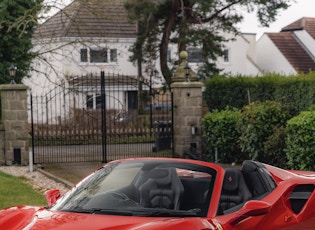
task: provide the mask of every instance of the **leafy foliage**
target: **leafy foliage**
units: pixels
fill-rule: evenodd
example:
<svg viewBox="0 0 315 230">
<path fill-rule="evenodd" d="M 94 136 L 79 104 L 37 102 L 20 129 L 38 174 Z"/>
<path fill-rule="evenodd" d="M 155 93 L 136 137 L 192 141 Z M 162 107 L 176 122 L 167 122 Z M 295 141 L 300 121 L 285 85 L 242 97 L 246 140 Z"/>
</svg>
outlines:
<svg viewBox="0 0 315 230">
<path fill-rule="evenodd" d="M 244 107 L 242 111 L 229 108 L 220 111 L 215 110 L 207 114 L 202 120 L 203 138 L 207 145 L 208 149 L 213 161 L 215 154 L 215 150 L 217 150 L 219 162 L 223 163 L 240 162 L 250 158 L 277 166 L 282 167 L 287 167 L 287 159 L 284 151 L 285 147 L 285 124 L 288 117 L 286 112 L 280 104 L 274 101 L 267 101 L 265 102 L 256 102 Z"/>
<path fill-rule="evenodd" d="M 227 109 L 220 111 L 214 111 L 208 114 L 203 118 L 202 122 L 203 134 L 203 138 L 206 143 L 208 152 L 214 159 L 215 151 L 219 152 L 218 153 L 218 160 L 222 163 L 239 162 L 243 160 L 239 146 L 238 142 L 238 138 L 240 134 L 236 128 L 236 125 L 239 121 L 241 112 L 238 110 L 233 110 Z"/>
<path fill-rule="evenodd" d="M 168 49 L 170 43 L 177 44 L 179 51 L 186 50 L 186 46 L 196 46 L 201 48 L 205 64 L 201 70 L 201 74 L 207 76 L 219 72 L 214 63 L 217 57 L 223 54 L 222 49 L 223 43 L 228 40 L 222 33 L 229 33 L 233 35 L 238 34 L 238 29 L 236 25 L 243 20 L 243 13 L 248 12 L 257 12 L 257 16 L 261 24 L 265 26 L 274 21 L 279 10 L 286 9 L 290 0 L 231 0 L 227 1 L 215 0 L 210 1 L 198 0 L 190 0 L 186 1 L 178 0 L 153 1 L 149 0 L 127 0 L 125 5 L 131 20 L 138 22 L 139 34 L 133 49 L 133 56 L 131 59 L 140 63 L 151 62 L 159 56 L 162 73 L 167 83 L 171 83 L 172 73 L 167 62 Z"/>
<path fill-rule="evenodd" d="M 311 111 L 305 111 L 301 112 L 298 116 L 291 118 L 287 123 L 286 148 L 286 153 L 289 161 L 288 163 L 291 168 L 295 169 L 310 170 L 315 171 L 315 138 L 314 134 L 315 130 L 315 111 L 313 110 Z"/>
<path fill-rule="evenodd" d="M 251 77 L 241 76 L 230 78 L 232 77 L 217 76 L 207 80 L 206 83 L 205 100 L 210 110 L 218 109 L 219 110 L 223 109 L 228 106 L 234 107 L 240 109 L 251 102 L 259 101 L 274 100 L 280 103 L 289 111 L 291 116 L 295 116 L 301 111 L 308 109 L 311 105 L 315 103 L 315 72 L 309 72 L 311 73 L 287 77 L 276 74 L 272 74 L 261 77 Z"/>
<path fill-rule="evenodd" d="M 34 55 L 31 51 L 32 45 L 31 40 L 34 29 L 37 24 L 37 15 L 41 8 L 42 0 L 2 0 L 0 3 L 0 31 L 1 35 L 0 42 L 0 82 L 1 84 L 10 82 L 10 78 L 8 73 L 8 69 L 12 63 L 19 68 L 18 69 L 15 80 L 18 84 L 22 78 L 27 75 L 30 68 L 30 64 Z"/>
<path fill-rule="evenodd" d="M 286 134 L 285 132 L 286 130 L 284 126 L 279 126 L 281 127 L 274 127 L 273 129 L 273 133 L 268 137 L 264 143 L 263 148 L 264 157 L 264 161 L 272 165 L 277 166 L 281 168 L 287 168 L 288 164 L 287 165 L 288 160 L 285 151 L 286 145 L 285 140 Z"/>
<path fill-rule="evenodd" d="M 265 162 L 269 162 L 274 160 L 273 158 L 274 156 L 269 151 L 275 143 L 271 142 L 273 138 L 277 137 L 278 139 L 283 136 L 279 133 L 275 134 L 275 131 L 283 129 L 287 120 L 288 115 L 279 103 L 274 101 L 268 101 L 264 102 L 254 102 L 244 107 L 242 112 L 240 121 L 238 124 L 238 128 L 240 135 L 239 139 L 242 152 L 245 152 L 252 159 Z M 278 151 L 283 152 L 282 150 L 278 148 Z"/>
</svg>

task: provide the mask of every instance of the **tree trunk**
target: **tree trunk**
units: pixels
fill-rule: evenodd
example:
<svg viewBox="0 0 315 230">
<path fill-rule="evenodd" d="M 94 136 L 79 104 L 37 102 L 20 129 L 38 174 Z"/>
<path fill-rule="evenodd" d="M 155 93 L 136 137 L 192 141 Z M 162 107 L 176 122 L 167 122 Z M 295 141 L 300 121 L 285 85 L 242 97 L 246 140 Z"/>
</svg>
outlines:
<svg viewBox="0 0 315 230">
<path fill-rule="evenodd" d="M 172 73 L 167 64 L 168 46 L 171 33 L 173 27 L 175 22 L 176 14 L 179 8 L 179 0 L 173 0 L 168 19 L 165 24 L 165 25 L 161 42 L 160 51 L 160 64 L 162 73 L 168 86 L 172 83 Z"/>
</svg>

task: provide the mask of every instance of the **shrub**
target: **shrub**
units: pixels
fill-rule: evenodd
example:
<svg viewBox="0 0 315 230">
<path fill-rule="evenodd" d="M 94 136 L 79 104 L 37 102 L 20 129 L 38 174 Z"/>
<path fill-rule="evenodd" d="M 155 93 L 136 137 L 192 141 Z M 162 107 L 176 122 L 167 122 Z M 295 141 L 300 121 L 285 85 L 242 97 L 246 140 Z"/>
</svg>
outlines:
<svg viewBox="0 0 315 230">
<path fill-rule="evenodd" d="M 248 155 L 251 159 L 265 162 L 267 163 L 274 162 L 274 155 L 277 154 L 284 155 L 280 145 L 276 151 L 272 154 L 268 151 L 276 144 L 271 141 L 276 135 L 278 139 L 279 138 L 285 138 L 279 133 L 277 136 L 274 131 L 283 129 L 287 119 L 287 113 L 282 107 L 280 103 L 273 101 L 268 101 L 264 102 L 254 102 L 244 107 L 237 127 L 240 134 L 239 138 L 241 150 Z"/>
<path fill-rule="evenodd" d="M 264 143 L 263 150 L 265 159 L 267 160 L 269 165 L 270 164 L 281 168 L 287 168 L 287 164 L 288 160 L 285 151 L 284 152 L 285 146 L 285 129 L 282 125 L 281 127 L 275 127 L 274 130 L 273 134 L 268 137 Z"/>
<path fill-rule="evenodd" d="M 206 143 L 209 154 L 211 154 L 213 160 L 215 154 L 215 150 L 219 151 L 218 152 L 218 158 L 219 162 L 224 163 L 239 162 L 241 157 L 240 154 L 240 149 L 238 144 L 238 140 L 239 134 L 236 128 L 236 124 L 238 123 L 240 115 L 240 110 L 234 110 L 226 109 L 221 111 L 216 110 L 208 114 L 203 118 L 202 122 L 203 134 L 203 138 Z"/>
<path fill-rule="evenodd" d="M 314 136 L 315 128 L 315 111 L 313 110 L 311 111 L 302 111 L 299 115 L 292 118 L 287 122 L 287 132 L 285 141 L 286 143 L 286 149 L 285 149 L 288 159 L 288 164 L 292 169 L 311 170 L 315 170 L 315 134 Z"/>
<path fill-rule="evenodd" d="M 233 77 L 218 76 L 208 79 L 205 84 L 206 88 L 204 97 L 210 111 L 216 109 L 221 110 L 228 106 L 240 109 L 244 106 L 252 102 L 259 101 L 265 101 L 270 100 L 279 102 L 284 106 L 285 106 L 292 116 L 296 116 L 301 111 L 305 110 L 315 103 L 315 72 L 311 72 L 307 74 L 301 74 L 297 76 L 282 76 L 278 74 L 271 74 L 260 77 L 239 76 Z"/>
</svg>

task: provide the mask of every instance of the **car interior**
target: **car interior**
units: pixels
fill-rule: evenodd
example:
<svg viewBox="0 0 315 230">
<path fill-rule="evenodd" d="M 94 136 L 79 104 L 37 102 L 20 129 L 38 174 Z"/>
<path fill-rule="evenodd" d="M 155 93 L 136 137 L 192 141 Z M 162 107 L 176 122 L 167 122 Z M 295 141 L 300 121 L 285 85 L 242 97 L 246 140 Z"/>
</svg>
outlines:
<svg viewBox="0 0 315 230">
<path fill-rule="evenodd" d="M 233 168 L 229 168 L 225 169 L 225 173 L 222 190 L 221 194 L 220 203 L 217 214 L 220 215 L 228 214 L 234 212 L 238 210 L 243 206 L 246 201 L 251 200 L 260 200 L 276 188 L 276 184 L 272 177 L 264 166 L 264 165 L 258 162 L 248 160 L 244 161 L 241 169 Z"/>
<path fill-rule="evenodd" d="M 206 216 L 208 209 L 210 199 L 209 188 L 212 186 L 211 181 L 211 176 L 205 177 L 199 177 L 195 178 L 190 176 L 179 176 L 175 167 L 169 167 L 165 168 L 153 168 L 149 170 L 141 170 L 130 185 L 117 189 L 115 189 L 115 192 L 126 194 L 131 199 L 138 203 L 141 206 L 145 208 L 163 208 L 173 210 L 181 210 L 185 211 L 194 210 L 198 216 Z"/>
<path fill-rule="evenodd" d="M 124 210 L 124 208 L 139 208 L 175 211 L 191 213 L 194 216 L 205 217 L 208 212 L 212 191 L 214 187 L 216 173 L 215 170 L 207 172 L 198 168 L 190 169 L 181 168 L 180 165 L 161 167 L 159 165 L 147 166 L 132 171 L 128 170 L 124 178 L 130 176 L 132 181 L 127 185 L 107 189 L 90 198 L 84 206 L 87 209 L 91 208 L 104 209 L 114 206 L 119 209 Z M 255 161 L 248 160 L 243 162 L 242 168 L 226 168 L 224 176 L 219 205 L 217 211 L 217 215 L 224 215 L 232 213 L 242 208 L 245 203 L 250 200 L 260 200 L 269 194 L 276 188 L 277 184 L 263 164 Z M 301 184 L 295 186 L 289 193 L 287 205 L 295 214 L 299 214 L 315 189 L 314 184 Z M 112 179 L 116 179 L 115 174 Z M 108 188 L 108 186 L 103 185 L 103 187 Z"/>
<path fill-rule="evenodd" d="M 157 169 L 153 169 L 145 173 L 141 172 L 148 178 L 139 188 L 140 201 L 139 204 L 144 207 L 149 208 L 164 208 L 178 210 L 180 206 L 180 202 L 183 195 L 184 189 L 182 184 L 178 176 L 175 168 L 161 168 Z"/>
</svg>

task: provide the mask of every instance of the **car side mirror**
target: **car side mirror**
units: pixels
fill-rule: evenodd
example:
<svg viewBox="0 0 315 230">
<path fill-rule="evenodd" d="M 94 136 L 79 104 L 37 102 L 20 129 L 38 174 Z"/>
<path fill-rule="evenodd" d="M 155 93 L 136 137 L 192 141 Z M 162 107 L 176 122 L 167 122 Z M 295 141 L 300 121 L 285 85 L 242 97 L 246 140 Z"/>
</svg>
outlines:
<svg viewBox="0 0 315 230">
<path fill-rule="evenodd" d="M 269 203 L 262 201 L 255 200 L 251 200 L 247 202 L 246 202 L 244 206 L 229 220 L 229 224 L 232 225 L 236 225 L 243 220 L 249 217 L 258 216 L 264 215 L 270 212 L 271 206 Z"/>
<path fill-rule="evenodd" d="M 50 206 L 54 204 L 61 196 L 60 190 L 58 189 L 51 189 L 53 190 L 49 190 L 44 193 L 44 195 L 48 204 L 48 206 Z"/>
</svg>

